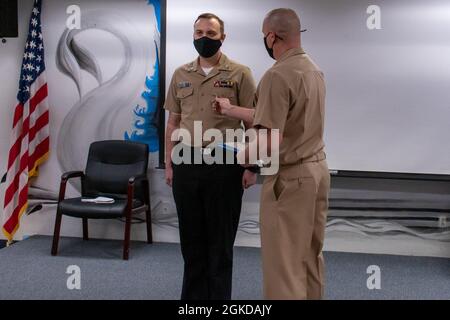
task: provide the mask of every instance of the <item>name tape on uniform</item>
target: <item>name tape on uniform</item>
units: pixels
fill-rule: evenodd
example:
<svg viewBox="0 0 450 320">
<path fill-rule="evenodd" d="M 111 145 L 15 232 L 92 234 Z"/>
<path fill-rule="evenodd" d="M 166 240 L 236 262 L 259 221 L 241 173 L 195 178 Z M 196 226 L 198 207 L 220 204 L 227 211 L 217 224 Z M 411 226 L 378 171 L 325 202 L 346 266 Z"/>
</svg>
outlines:
<svg viewBox="0 0 450 320">
<path fill-rule="evenodd" d="M 234 86 L 234 81 L 230 80 L 219 80 L 214 82 L 214 87 L 227 88 L 233 88 Z"/>
</svg>

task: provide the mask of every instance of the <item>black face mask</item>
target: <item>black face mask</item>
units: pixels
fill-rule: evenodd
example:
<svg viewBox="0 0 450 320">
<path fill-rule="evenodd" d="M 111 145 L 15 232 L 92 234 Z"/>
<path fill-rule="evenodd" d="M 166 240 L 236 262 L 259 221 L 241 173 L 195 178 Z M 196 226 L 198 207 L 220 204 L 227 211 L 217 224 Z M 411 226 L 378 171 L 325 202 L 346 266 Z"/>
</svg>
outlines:
<svg viewBox="0 0 450 320">
<path fill-rule="evenodd" d="M 205 36 L 199 39 L 194 40 L 194 45 L 196 49 L 200 55 L 201 56 L 205 58 L 209 58 L 215 55 L 218 51 L 222 45 L 222 44 L 221 40 L 215 40 Z"/>
<path fill-rule="evenodd" d="M 273 48 L 269 48 L 268 43 L 267 45 L 267 40 L 268 34 L 265 38 L 264 36 L 264 41 L 265 47 L 269 55 L 272 59 L 275 59 L 273 51 Z"/>
</svg>

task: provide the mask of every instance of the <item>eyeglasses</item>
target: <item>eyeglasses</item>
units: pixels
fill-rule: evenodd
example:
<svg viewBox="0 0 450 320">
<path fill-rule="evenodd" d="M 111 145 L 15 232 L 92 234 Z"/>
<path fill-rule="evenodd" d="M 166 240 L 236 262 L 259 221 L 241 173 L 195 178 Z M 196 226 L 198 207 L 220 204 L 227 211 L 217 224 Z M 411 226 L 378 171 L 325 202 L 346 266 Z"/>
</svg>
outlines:
<svg viewBox="0 0 450 320">
<path fill-rule="evenodd" d="M 275 37 L 281 40 L 285 40 L 283 38 L 279 36 L 275 33 Z M 302 33 L 308 31 L 306 30 L 308 29 L 303 29 L 299 31 Z M 265 36 L 266 39 L 267 37 L 270 32 Z"/>
</svg>

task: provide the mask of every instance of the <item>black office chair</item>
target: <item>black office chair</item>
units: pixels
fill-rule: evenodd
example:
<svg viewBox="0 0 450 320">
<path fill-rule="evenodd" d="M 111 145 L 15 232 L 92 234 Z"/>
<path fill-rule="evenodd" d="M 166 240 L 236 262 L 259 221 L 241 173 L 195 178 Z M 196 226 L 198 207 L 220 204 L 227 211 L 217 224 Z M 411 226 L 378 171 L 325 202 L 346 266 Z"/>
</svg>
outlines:
<svg viewBox="0 0 450 320">
<path fill-rule="evenodd" d="M 57 255 L 62 216 L 65 215 L 83 219 L 83 239 L 88 241 L 88 219 L 112 219 L 125 218 L 125 232 L 124 237 L 123 260 L 129 260 L 130 233 L 132 214 L 146 212 L 147 238 L 147 243 L 152 244 L 151 211 L 150 205 L 149 182 L 147 177 L 148 157 L 149 152 L 147 144 L 125 141 L 100 141 L 91 144 L 85 173 L 81 172 L 68 172 L 63 174 L 61 180 L 58 205 L 57 210 L 52 248 L 51 252 L 53 256 Z M 81 177 L 82 197 L 65 199 L 65 193 L 67 180 L 77 177 Z M 99 196 L 113 198 L 115 202 L 109 204 L 87 203 L 82 201 L 83 198 L 95 198 Z"/>
</svg>

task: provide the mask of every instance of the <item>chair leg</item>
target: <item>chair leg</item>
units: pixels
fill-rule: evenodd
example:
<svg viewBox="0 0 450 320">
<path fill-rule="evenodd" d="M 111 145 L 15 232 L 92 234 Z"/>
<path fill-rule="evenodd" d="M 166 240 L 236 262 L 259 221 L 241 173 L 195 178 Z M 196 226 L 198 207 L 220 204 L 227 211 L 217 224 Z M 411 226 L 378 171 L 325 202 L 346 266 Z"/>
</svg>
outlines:
<svg viewBox="0 0 450 320">
<path fill-rule="evenodd" d="M 152 231 L 152 227 L 151 210 L 150 205 L 148 205 L 148 209 L 146 211 L 146 217 L 147 235 L 147 242 L 148 244 L 152 244 L 153 242 Z"/>
<path fill-rule="evenodd" d="M 87 241 L 88 239 L 89 241 L 88 225 L 88 219 L 86 218 L 81 219 L 83 220 L 83 240 Z"/>
<path fill-rule="evenodd" d="M 145 201 L 147 206 L 146 215 L 147 238 L 147 244 L 152 244 L 153 242 L 152 229 L 151 207 L 150 194 L 150 189 L 149 182 L 148 180 L 144 182 L 145 190 Z"/>
<path fill-rule="evenodd" d="M 128 260 L 129 258 L 130 237 L 131 225 L 131 212 L 127 212 L 126 216 L 125 231 L 124 241 L 123 254 L 123 260 Z"/>
<path fill-rule="evenodd" d="M 52 248 L 51 252 L 52 256 L 56 256 L 57 254 L 59 241 L 61 225 L 62 218 L 62 214 L 58 211 L 57 212 L 55 223 L 53 241 Z"/>
</svg>

